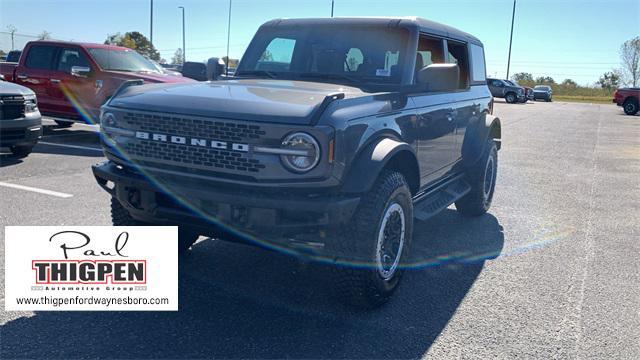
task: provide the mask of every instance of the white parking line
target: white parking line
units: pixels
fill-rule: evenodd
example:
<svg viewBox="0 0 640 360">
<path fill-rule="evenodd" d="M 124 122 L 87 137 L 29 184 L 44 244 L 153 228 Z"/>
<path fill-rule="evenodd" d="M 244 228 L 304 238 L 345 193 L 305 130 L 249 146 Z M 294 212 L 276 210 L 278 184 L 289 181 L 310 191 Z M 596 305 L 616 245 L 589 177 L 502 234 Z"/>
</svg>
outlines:
<svg viewBox="0 0 640 360">
<path fill-rule="evenodd" d="M 91 151 L 102 152 L 102 149 L 98 148 L 81 146 L 76 145 L 60 144 L 56 143 L 44 142 L 41 141 L 37 143 L 40 144 L 54 146 L 65 147 L 75 149 L 87 150 Z"/>
<path fill-rule="evenodd" d="M 73 195 L 44 189 L 42 189 L 14 184 L 2 182 L 0 182 L 0 186 L 11 188 L 38 193 L 63 198 L 68 198 L 73 197 Z"/>
</svg>

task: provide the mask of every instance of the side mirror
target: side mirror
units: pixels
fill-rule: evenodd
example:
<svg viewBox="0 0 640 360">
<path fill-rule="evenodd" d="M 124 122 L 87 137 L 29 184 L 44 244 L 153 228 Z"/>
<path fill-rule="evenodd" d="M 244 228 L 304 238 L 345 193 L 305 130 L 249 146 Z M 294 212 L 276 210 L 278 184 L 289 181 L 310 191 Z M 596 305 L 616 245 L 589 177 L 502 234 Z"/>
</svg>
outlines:
<svg viewBox="0 0 640 360">
<path fill-rule="evenodd" d="M 225 69 L 225 65 L 224 61 L 220 58 L 213 57 L 213 58 L 208 59 L 206 67 L 207 73 L 207 80 L 211 81 L 212 80 L 216 80 L 223 74 Z"/>
<path fill-rule="evenodd" d="M 71 69 L 71 74 L 72 76 L 81 77 L 87 77 L 91 71 L 90 67 L 78 66 L 72 66 Z"/>
<path fill-rule="evenodd" d="M 441 92 L 454 90 L 459 88 L 460 80 L 460 71 L 457 64 L 431 64 L 418 71 L 417 82 L 425 86 L 427 92 Z"/>
</svg>

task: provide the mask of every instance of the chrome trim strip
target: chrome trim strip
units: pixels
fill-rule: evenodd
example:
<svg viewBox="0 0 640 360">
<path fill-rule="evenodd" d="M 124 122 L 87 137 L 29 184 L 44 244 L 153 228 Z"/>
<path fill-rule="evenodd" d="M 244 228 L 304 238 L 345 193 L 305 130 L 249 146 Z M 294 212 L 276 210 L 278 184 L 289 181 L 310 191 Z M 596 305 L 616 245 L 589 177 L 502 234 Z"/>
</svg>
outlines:
<svg viewBox="0 0 640 360">
<path fill-rule="evenodd" d="M 270 154 L 282 155 L 297 156 L 304 156 L 309 157 L 310 155 L 308 151 L 302 150 L 275 148 L 257 146 L 253 148 L 254 152 Z"/>
</svg>

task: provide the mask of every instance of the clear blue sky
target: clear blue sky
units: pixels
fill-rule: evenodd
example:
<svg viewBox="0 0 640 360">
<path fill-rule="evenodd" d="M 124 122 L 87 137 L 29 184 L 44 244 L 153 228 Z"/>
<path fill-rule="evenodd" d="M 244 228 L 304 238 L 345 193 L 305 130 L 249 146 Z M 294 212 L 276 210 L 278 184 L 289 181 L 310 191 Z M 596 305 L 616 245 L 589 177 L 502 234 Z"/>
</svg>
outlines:
<svg viewBox="0 0 640 360">
<path fill-rule="evenodd" d="M 581 84 L 594 83 L 602 73 L 619 66 L 619 48 L 622 42 L 640 34 L 640 0 L 518 0 L 512 57 L 512 73 L 526 71 L 536 76 L 549 75 L 559 81 L 570 77 Z M 0 0 L 0 49 L 7 50 L 11 47 L 10 38 L 5 32 L 9 24 L 15 26 L 20 34 L 36 35 L 45 30 L 51 32 L 53 38 L 89 42 L 103 42 L 108 34 L 136 30 L 149 35 L 149 0 Z M 419 16 L 450 25 L 473 34 L 484 42 L 487 56 L 488 75 L 505 77 L 513 0 L 336 0 L 335 16 Z M 225 55 L 226 49 L 228 0 L 154 0 L 154 43 L 165 59 L 170 60 L 176 49 L 181 46 L 181 15 L 178 5 L 186 8 L 187 60 L 203 60 L 209 57 Z M 326 17 L 330 15 L 331 0 L 232 0 L 231 57 L 240 57 L 259 25 L 272 18 L 285 17 Z M 16 42 L 16 47 L 22 46 L 29 38 L 20 36 Z"/>
</svg>

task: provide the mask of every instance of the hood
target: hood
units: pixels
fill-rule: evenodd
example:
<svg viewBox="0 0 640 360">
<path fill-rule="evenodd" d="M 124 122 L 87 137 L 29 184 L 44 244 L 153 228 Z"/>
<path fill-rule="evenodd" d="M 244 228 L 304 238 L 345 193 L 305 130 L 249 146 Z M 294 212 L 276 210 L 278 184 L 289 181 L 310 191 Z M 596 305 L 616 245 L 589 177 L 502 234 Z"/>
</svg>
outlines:
<svg viewBox="0 0 640 360">
<path fill-rule="evenodd" d="M 6 81 L 0 80 L 0 95 L 33 95 L 34 93 L 32 90 L 26 87 Z"/>
<path fill-rule="evenodd" d="M 263 122 L 271 122 L 303 125 L 311 123 L 316 111 L 327 95 L 339 92 L 344 93 L 346 98 L 360 96 L 364 94 L 360 89 L 336 84 L 279 80 L 250 79 L 209 82 L 200 82 L 188 84 L 154 84 L 130 87 L 111 101 L 111 106 L 137 110 L 223 118 Z"/>
<path fill-rule="evenodd" d="M 170 74 L 164 74 L 148 72 L 129 72 L 113 71 L 109 71 L 109 73 L 113 74 L 120 78 L 129 80 L 140 79 L 145 80 L 145 82 L 156 83 L 191 83 L 195 82 L 195 80 L 181 76 L 178 76 Z"/>
</svg>

